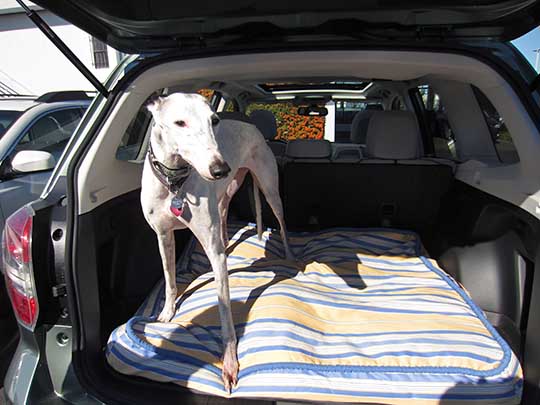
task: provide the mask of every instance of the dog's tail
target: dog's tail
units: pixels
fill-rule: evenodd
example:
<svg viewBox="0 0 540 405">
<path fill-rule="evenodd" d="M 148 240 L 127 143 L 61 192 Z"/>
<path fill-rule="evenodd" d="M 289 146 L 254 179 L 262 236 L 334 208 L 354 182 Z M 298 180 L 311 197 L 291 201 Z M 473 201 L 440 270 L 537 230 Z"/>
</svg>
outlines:
<svg viewBox="0 0 540 405">
<path fill-rule="evenodd" d="M 255 206 L 256 216 L 256 222 L 258 239 L 262 241 L 262 212 L 260 194 L 256 179 L 253 179 L 253 190 Z"/>
</svg>

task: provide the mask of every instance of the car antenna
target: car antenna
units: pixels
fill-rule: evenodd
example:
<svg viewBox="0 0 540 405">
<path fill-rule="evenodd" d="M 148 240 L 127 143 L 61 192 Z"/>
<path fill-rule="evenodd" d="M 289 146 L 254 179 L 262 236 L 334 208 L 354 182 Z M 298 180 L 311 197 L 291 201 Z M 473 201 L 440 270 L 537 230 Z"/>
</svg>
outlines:
<svg viewBox="0 0 540 405">
<path fill-rule="evenodd" d="M 50 27 L 36 12 L 32 10 L 21 0 L 16 0 L 21 7 L 22 7 L 29 18 L 43 33 L 64 55 L 91 83 L 104 97 L 108 97 L 109 91 L 104 86 L 80 60 L 58 36 L 54 32 Z"/>
</svg>

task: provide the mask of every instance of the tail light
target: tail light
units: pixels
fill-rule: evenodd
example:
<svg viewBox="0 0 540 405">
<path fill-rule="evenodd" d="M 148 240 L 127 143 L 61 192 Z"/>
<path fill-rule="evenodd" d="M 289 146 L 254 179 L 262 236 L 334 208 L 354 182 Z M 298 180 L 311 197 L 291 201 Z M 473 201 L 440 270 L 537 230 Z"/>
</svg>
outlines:
<svg viewBox="0 0 540 405">
<path fill-rule="evenodd" d="M 33 272 L 32 257 L 31 252 L 33 217 L 33 212 L 30 207 L 24 206 L 13 214 L 7 219 L 3 233 L 2 247 L 3 269 L 8 293 L 16 316 L 19 322 L 28 329 L 33 330 L 36 324 L 39 310 Z"/>
</svg>

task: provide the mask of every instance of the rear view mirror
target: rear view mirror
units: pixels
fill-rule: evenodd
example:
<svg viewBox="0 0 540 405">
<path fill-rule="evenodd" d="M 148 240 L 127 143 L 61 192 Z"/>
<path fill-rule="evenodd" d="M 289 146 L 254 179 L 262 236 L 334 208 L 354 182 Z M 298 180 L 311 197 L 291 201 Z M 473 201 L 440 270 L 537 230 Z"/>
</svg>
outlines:
<svg viewBox="0 0 540 405">
<path fill-rule="evenodd" d="M 17 152 L 10 163 L 14 172 L 23 173 L 28 173 L 49 170 L 54 169 L 56 162 L 54 157 L 51 153 L 43 151 L 26 150 Z"/>
<path fill-rule="evenodd" d="M 326 107 L 320 107 L 315 105 L 311 105 L 309 106 L 303 106 L 298 108 L 297 113 L 302 116 L 325 116 L 329 113 Z"/>
</svg>

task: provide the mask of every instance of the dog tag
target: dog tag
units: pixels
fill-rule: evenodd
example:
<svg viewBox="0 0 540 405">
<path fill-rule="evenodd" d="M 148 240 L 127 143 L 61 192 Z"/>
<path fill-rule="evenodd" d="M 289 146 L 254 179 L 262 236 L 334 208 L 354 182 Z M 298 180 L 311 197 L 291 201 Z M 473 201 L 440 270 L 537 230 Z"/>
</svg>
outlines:
<svg viewBox="0 0 540 405">
<path fill-rule="evenodd" d="M 173 214 L 174 215 L 178 217 L 182 215 L 184 208 L 184 204 L 185 204 L 184 200 L 180 198 L 176 195 L 171 201 L 170 210 Z"/>
</svg>

